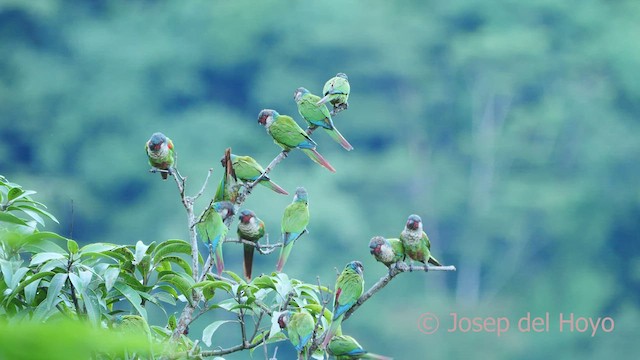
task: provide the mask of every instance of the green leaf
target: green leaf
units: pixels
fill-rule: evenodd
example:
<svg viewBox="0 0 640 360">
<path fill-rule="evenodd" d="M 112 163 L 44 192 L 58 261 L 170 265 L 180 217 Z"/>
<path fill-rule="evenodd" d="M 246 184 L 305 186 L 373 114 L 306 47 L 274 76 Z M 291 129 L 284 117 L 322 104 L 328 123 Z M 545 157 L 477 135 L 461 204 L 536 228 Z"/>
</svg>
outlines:
<svg viewBox="0 0 640 360">
<path fill-rule="evenodd" d="M 219 288 L 229 293 L 231 293 L 232 287 L 231 285 L 223 281 L 211 280 L 206 280 L 194 285 L 194 288 L 201 287 L 206 287 Z"/>
<path fill-rule="evenodd" d="M 71 283 L 76 290 L 76 292 L 80 293 L 84 292 L 84 287 L 81 280 L 80 279 L 75 273 L 69 273 L 69 278 L 71 282 Z"/>
<path fill-rule="evenodd" d="M 245 284 L 246 286 L 246 281 L 239 276 L 235 273 L 229 270 L 225 270 L 224 272 L 226 273 L 232 278 L 239 284 Z"/>
<path fill-rule="evenodd" d="M 34 220 L 39 224 L 43 226 L 45 225 L 44 220 L 37 212 L 30 209 L 25 205 L 21 206 L 16 206 L 17 208 L 18 209 L 26 214 Z"/>
<path fill-rule="evenodd" d="M 118 277 L 120 273 L 120 269 L 117 267 L 109 267 L 104 273 L 104 279 L 105 287 L 107 292 L 110 291 Z"/>
<path fill-rule="evenodd" d="M 99 303 L 97 294 L 91 289 L 85 289 L 87 290 L 82 292 L 82 296 L 83 302 L 85 306 L 87 316 L 89 320 L 93 325 L 99 325 L 101 318 L 100 304 Z"/>
<path fill-rule="evenodd" d="M 55 306 L 59 300 L 59 296 L 64 285 L 68 277 L 67 273 L 58 273 L 52 278 L 47 289 L 47 295 L 45 300 L 37 307 L 33 317 L 33 321 L 41 321 L 46 320 L 47 316 Z"/>
<path fill-rule="evenodd" d="M 15 199 L 20 197 L 22 195 L 27 193 L 22 189 L 19 187 L 14 187 L 10 189 L 7 195 L 8 201 L 10 202 Z M 35 194 L 34 190 L 30 192 L 33 194 Z"/>
<path fill-rule="evenodd" d="M 177 256 L 167 256 L 163 258 L 163 262 L 166 261 L 174 263 L 181 267 L 185 272 L 187 275 L 192 276 L 192 271 L 191 266 L 188 262 L 181 258 Z"/>
<path fill-rule="evenodd" d="M 187 276 L 183 276 L 180 274 L 173 272 L 166 272 L 161 275 L 158 281 L 167 283 L 173 285 L 178 291 L 181 294 L 191 301 L 191 289 L 193 285 L 193 279 Z"/>
<path fill-rule="evenodd" d="M 27 226 L 27 223 L 23 220 L 12 214 L 7 213 L 3 212 L 0 212 L 0 222 L 3 222 Z"/>
<path fill-rule="evenodd" d="M 175 297 L 170 294 L 166 292 L 157 292 L 152 295 L 153 296 L 157 299 L 157 300 L 174 306 L 176 305 L 176 301 L 175 300 L 178 296 L 177 297 L 177 292 Z M 166 286 L 170 288 L 172 287 L 168 286 Z M 171 289 L 175 292 L 175 290 Z"/>
<path fill-rule="evenodd" d="M 30 205 L 20 204 L 16 206 L 20 207 L 20 210 L 28 214 L 34 218 L 37 222 L 37 218 L 33 216 L 36 215 L 36 216 L 41 219 L 38 222 L 44 225 L 44 223 L 42 219 L 39 215 L 45 216 L 56 223 L 60 223 L 59 222 L 56 217 L 52 214 L 44 210 Z"/>
<path fill-rule="evenodd" d="M 251 284 L 261 289 L 269 288 L 274 290 L 277 288 L 276 287 L 273 281 L 270 276 L 265 275 L 261 275 L 261 276 L 254 278 L 251 282 Z"/>
<path fill-rule="evenodd" d="M 141 263 L 142 262 L 147 250 L 150 247 L 146 245 L 141 241 L 137 241 L 135 248 L 134 259 L 134 264 L 136 265 Z"/>
<path fill-rule="evenodd" d="M 11 283 L 10 281 L 9 287 L 13 288 L 17 287 L 22 279 L 29 270 L 29 268 L 23 267 L 21 267 L 16 270 L 12 276 Z"/>
<path fill-rule="evenodd" d="M 191 254 L 191 245 L 187 242 L 183 240 L 175 239 L 170 239 L 159 244 L 156 248 L 153 255 L 153 259 L 154 263 L 158 263 L 163 261 L 163 257 L 169 254 L 179 253 L 189 255 Z"/>
<path fill-rule="evenodd" d="M 175 314 L 173 314 L 169 317 L 168 321 L 168 325 L 167 323 L 168 328 L 172 331 L 176 329 L 177 327 L 177 320 Z"/>
<path fill-rule="evenodd" d="M 234 323 L 238 321 L 232 320 L 223 320 L 221 321 L 216 321 L 207 326 L 203 331 L 202 340 L 208 347 L 211 346 L 211 339 L 213 335 L 218 328 L 222 325 L 226 323 Z"/>
<path fill-rule="evenodd" d="M 13 271 L 13 263 L 10 261 L 2 259 L 0 259 L 0 270 L 3 276 L 4 280 L 8 287 L 12 283 Z"/>
<path fill-rule="evenodd" d="M 47 277 L 52 276 L 55 274 L 52 272 L 40 272 L 26 278 L 25 281 L 21 282 L 12 292 L 10 296 L 5 301 L 7 304 L 11 302 L 11 300 L 21 292 L 25 287 L 34 282 L 41 279 Z"/>
<path fill-rule="evenodd" d="M 133 306 L 140 315 L 146 319 L 147 317 L 146 310 L 141 306 L 142 300 L 138 292 L 123 282 L 117 281 L 114 285 L 114 289 L 121 293 Z"/>
<path fill-rule="evenodd" d="M 117 248 L 122 247 L 121 245 L 112 244 L 108 243 L 92 243 L 94 244 L 89 244 L 85 246 L 80 249 L 80 253 L 84 254 L 89 253 L 102 253 L 110 251 L 112 251 Z"/>
<path fill-rule="evenodd" d="M 68 239 L 67 242 L 67 249 L 68 249 L 70 254 L 76 254 L 78 251 L 78 244 L 74 240 Z"/>
<path fill-rule="evenodd" d="M 30 266 L 36 266 L 45 262 L 52 260 L 65 260 L 67 259 L 65 255 L 59 253 L 53 252 L 44 252 L 46 253 L 41 253 L 37 254 L 33 257 L 31 261 Z"/>
</svg>

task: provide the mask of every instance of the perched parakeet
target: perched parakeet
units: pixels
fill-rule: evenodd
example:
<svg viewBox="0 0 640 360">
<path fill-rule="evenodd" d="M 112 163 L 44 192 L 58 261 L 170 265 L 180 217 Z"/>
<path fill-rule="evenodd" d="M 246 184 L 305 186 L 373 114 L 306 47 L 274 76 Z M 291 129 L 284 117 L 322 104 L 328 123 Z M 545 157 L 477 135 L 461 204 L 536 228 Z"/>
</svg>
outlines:
<svg viewBox="0 0 640 360">
<path fill-rule="evenodd" d="M 303 359 L 307 358 L 306 353 L 303 353 L 312 336 L 315 325 L 312 315 L 305 311 L 296 312 L 288 311 L 280 315 L 278 319 L 278 324 L 281 329 L 286 330 L 287 336 L 298 353 L 301 354 Z"/>
<path fill-rule="evenodd" d="M 283 148 L 284 152 L 288 152 L 295 148 L 297 148 L 304 152 L 307 156 L 315 162 L 333 172 L 336 170 L 324 159 L 320 153 L 316 151 L 316 144 L 296 122 L 290 117 L 285 115 L 281 115 L 273 109 L 264 109 L 259 113 L 258 122 L 265 127 L 268 134 L 272 136 L 276 144 Z"/>
<path fill-rule="evenodd" d="M 323 98 L 317 102 L 318 105 L 323 104 L 328 101 L 336 108 L 348 109 L 348 99 L 350 91 L 350 86 L 347 75 L 343 73 L 338 73 L 336 76 L 328 80 L 325 84 L 323 88 Z"/>
<path fill-rule="evenodd" d="M 308 195 L 306 189 L 302 187 L 298 187 L 291 203 L 285 209 L 282 220 L 281 227 L 283 246 L 281 250 L 277 264 L 276 270 L 280 272 L 284 266 L 295 242 L 303 234 L 307 231 L 306 228 L 309 222 Z"/>
<path fill-rule="evenodd" d="M 375 354 L 369 353 L 365 350 L 362 347 L 353 337 L 345 335 L 335 335 L 330 341 L 327 347 L 327 351 L 330 355 L 334 356 L 339 360 L 365 359 L 384 360 L 391 360 L 391 358 Z"/>
<path fill-rule="evenodd" d="M 263 168 L 256 160 L 249 156 L 239 156 L 231 153 L 231 159 L 236 176 L 241 180 L 245 182 L 253 182 L 264 172 Z M 272 181 L 266 174 L 258 184 L 262 185 L 280 194 L 288 195 L 288 192 Z"/>
<path fill-rule="evenodd" d="M 299 113 L 306 121 L 310 128 L 322 127 L 331 137 L 335 141 L 339 143 L 343 148 L 349 151 L 354 149 L 353 148 L 350 143 L 345 139 L 334 125 L 329 111 L 324 103 L 319 105 L 317 103 L 321 98 L 311 93 L 305 88 L 300 86 L 294 93 L 294 99 L 297 105 Z"/>
<path fill-rule="evenodd" d="M 160 172 L 162 179 L 166 180 L 169 174 L 172 174 L 175 160 L 174 146 L 171 140 L 163 134 L 156 131 L 146 143 L 145 148 L 149 164 L 152 168 L 151 172 L 155 172 L 158 170 L 167 170 Z"/>
<path fill-rule="evenodd" d="M 428 236 L 423 230 L 422 219 L 417 215 L 413 214 L 408 217 L 408 219 L 404 229 L 400 235 L 400 239 L 404 247 L 405 253 L 411 260 L 421 262 L 426 266 L 427 262 L 437 266 L 441 266 L 440 262 L 433 257 L 430 252 L 430 242 Z"/>
<path fill-rule="evenodd" d="M 356 302 L 364 292 L 363 264 L 358 261 L 352 261 L 346 265 L 336 282 L 334 298 L 332 322 L 323 342 L 322 348 L 326 348 L 329 342 L 337 332 L 341 325 L 344 315 Z"/>
<path fill-rule="evenodd" d="M 124 315 L 122 316 L 116 316 L 115 321 L 114 328 L 118 331 L 131 334 L 137 336 L 143 334 L 150 340 L 151 336 L 151 332 L 149 326 L 147 322 L 142 316 L 138 315 Z"/>
<path fill-rule="evenodd" d="M 231 158 L 231 149 L 227 148 L 225 151 L 225 155 L 221 158 L 221 164 L 225 171 L 224 172 L 221 179 L 214 198 L 214 202 L 227 201 L 234 203 L 237 199 L 239 187 L 238 186 L 238 179 L 235 173 Z"/>
<path fill-rule="evenodd" d="M 376 259 L 378 261 L 389 267 L 393 264 L 404 259 L 405 256 L 404 247 L 401 241 L 396 238 L 392 238 L 386 239 L 381 236 L 376 236 L 371 239 L 369 244 L 370 252 Z"/>
<path fill-rule="evenodd" d="M 227 201 L 213 203 L 211 207 L 206 210 L 196 225 L 196 229 L 203 242 L 208 246 L 211 254 L 215 253 L 215 261 L 218 275 L 221 275 L 224 267 L 222 248 L 222 244 L 227 234 L 228 229 L 224 222 L 228 217 L 233 216 L 235 212 L 233 204 Z"/>
<path fill-rule="evenodd" d="M 237 231 L 238 238 L 256 243 L 260 239 L 265 235 L 265 227 L 264 222 L 257 217 L 253 211 L 244 208 L 239 215 L 239 221 Z M 250 281 L 252 276 L 252 270 L 253 258 L 255 247 L 250 245 L 245 244 L 244 247 L 244 261 L 243 259 L 244 274 L 247 280 Z"/>
<path fill-rule="evenodd" d="M 152 335 L 150 328 L 145 318 L 139 315 L 124 315 L 122 316 L 116 316 L 113 329 L 117 332 L 120 333 L 130 341 L 133 339 L 139 339 L 140 343 L 144 341 L 151 345 Z M 131 349 L 124 349 L 123 353 L 117 358 L 130 359 L 152 358 L 153 351 L 150 346 L 146 351 L 144 347 L 137 349 L 143 352 L 134 351 Z"/>
</svg>

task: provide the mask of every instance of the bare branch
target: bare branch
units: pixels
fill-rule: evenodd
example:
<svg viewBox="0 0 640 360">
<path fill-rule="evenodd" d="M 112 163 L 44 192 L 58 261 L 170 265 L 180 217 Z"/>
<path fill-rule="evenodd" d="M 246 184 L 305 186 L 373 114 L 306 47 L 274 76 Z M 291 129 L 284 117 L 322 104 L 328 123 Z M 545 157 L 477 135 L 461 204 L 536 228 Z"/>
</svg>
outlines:
<svg viewBox="0 0 640 360">
<path fill-rule="evenodd" d="M 327 298 L 325 299 L 322 293 L 322 288 L 319 276 L 317 276 L 318 289 L 322 303 L 322 308 L 314 327 L 310 344 L 311 344 L 308 351 L 309 359 L 319 345 L 323 338 L 317 339 L 317 333 L 320 324 L 324 315 L 326 307 L 331 297 L 330 294 L 327 294 Z"/>
<path fill-rule="evenodd" d="M 212 350 L 208 351 L 204 351 L 200 354 L 202 357 L 206 357 L 219 356 L 228 354 L 243 350 L 247 350 L 252 349 L 263 344 L 263 343 L 269 335 L 270 331 L 264 331 L 262 334 L 262 340 L 253 344 L 240 344 L 226 349 Z"/>
<path fill-rule="evenodd" d="M 353 306 L 346 312 L 342 321 L 346 320 L 365 302 L 389 283 L 394 277 L 403 272 L 416 271 L 456 271 L 455 266 L 429 266 L 429 265 L 413 267 L 408 267 L 405 263 L 400 263 L 405 266 L 391 266 L 388 273 L 384 276 L 359 298 Z"/>
<path fill-rule="evenodd" d="M 200 190 L 193 198 L 194 201 L 198 199 L 204 192 L 206 188 L 210 177 L 213 171 L 213 168 L 209 168 L 208 172 L 202 187 Z"/>
<path fill-rule="evenodd" d="M 240 243 L 251 246 L 255 247 L 258 252 L 263 255 L 267 255 L 273 252 L 278 248 L 282 247 L 284 243 L 279 243 L 262 245 L 257 242 L 253 242 L 248 240 L 242 239 L 225 239 L 224 242 L 227 243 Z"/>
</svg>

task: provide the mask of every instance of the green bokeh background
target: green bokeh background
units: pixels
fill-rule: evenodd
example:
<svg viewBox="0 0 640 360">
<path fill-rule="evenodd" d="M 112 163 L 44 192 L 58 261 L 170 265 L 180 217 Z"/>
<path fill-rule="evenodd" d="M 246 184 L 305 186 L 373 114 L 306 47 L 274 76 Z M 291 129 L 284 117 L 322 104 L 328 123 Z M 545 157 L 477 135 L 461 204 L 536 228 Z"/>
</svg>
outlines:
<svg viewBox="0 0 640 360">
<path fill-rule="evenodd" d="M 637 339 L 640 317 L 640 26 L 638 1 L 404 1 L 38 1 L 0 0 L 0 5 L 0 174 L 35 191 L 62 223 L 49 229 L 84 242 L 144 243 L 187 237 L 186 218 L 174 184 L 149 173 L 142 145 L 154 131 L 162 131 L 175 141 L 180 172 L 188 177 L 188 192 L 197 193 L 209 167 L 214 167 L 213 184 L 221 176 L 220 158 L 227 146 L 237 154 L 250 154 L 265 166 L 279 151 L 256 121 L 259 110 L 269 107 L 299 119 L 292 96 L 299 85 L 319 94 L 325 81 L 339 71 L 348 73 L 352 88 L 349 110 L 335 117 L 335 124 L 356 149 L 347 153 L 323 133 L 313 134 L 319 149 L 338 171 L 334 175 L 295 152 L 272 172 L 272 179 L 292 193 L 297 185 L 309 190 L 312 219 L 308 234 L 298 243 L 285 269 L 291 277 L 333 284 L 335 269 L 356 258 L 364 262 L 366 283 L 371 286 L 386 270 L 371 258 L 366 244 L 373 235 L 397 236 L 411 212 L 422 216 L 436 257 L 459 268 L 456 273 L 403 274 L 363 306 L 343 327 L 369 350 L 403 359 L 467 359 L 630 358 L 640 351 Z M 272 240 L 278 238 L 282 210 L 292 200 L 259 187 L 245 204 L 266 222 Z M 509 317 L 512 326 L 508 334 L 448 332 L 451 312 L 470 317 Z M 559 331 L 559 313 L 581 317 L 612 317 L 616 328 L 609 333 Z M 515 323 L 529 312 L 535 317 L 550 312 L 549 332 L 520 333 Z M 442 329 L 431 336 L 418 331 L 418 318 L 427 311 L 440 316 Z M 224 261 L 230 269 L 241 272 L 241 247 L 227 245 Z M 231 327 L 214 334 L 214 342 L 226 347 L 237 343 L 240 331 Z M 276 256 L 258 257 L 255 272 L 271 272 Z M 295 357 L 290 345 L 282 343 L 277 351 L 279 360 Z M 214 312 L 193 326 L 191 334 L 221 317 Z M 158 313 L 150 322 L 163 326 L 166 319 Z M 227 359 L 250 358 L 246 351 Z M 216 186 L 208 186 L 206 197 L 212 197 Z"/>
</svg>

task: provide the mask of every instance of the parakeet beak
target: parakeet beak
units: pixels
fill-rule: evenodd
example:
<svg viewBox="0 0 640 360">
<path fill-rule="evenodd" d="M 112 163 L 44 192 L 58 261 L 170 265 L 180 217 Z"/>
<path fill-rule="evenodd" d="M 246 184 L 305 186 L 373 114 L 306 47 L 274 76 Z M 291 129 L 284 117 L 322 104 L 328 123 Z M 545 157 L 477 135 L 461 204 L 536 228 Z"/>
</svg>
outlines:
<svg viewBox="0 0 640 360">
<path fill-rule="evenodd" d="M 419 223 L 413 220 L 409 220 L 406 225 L 408 229 L 414 230 L 418 229 Z"/>
<path fill-rule="evenodd" d="M 370 248 L 370 253 L 373 255 L 379 253 L 380 249 L 380 246 L 378 245 L 371 245 Z"/>
</svg>

